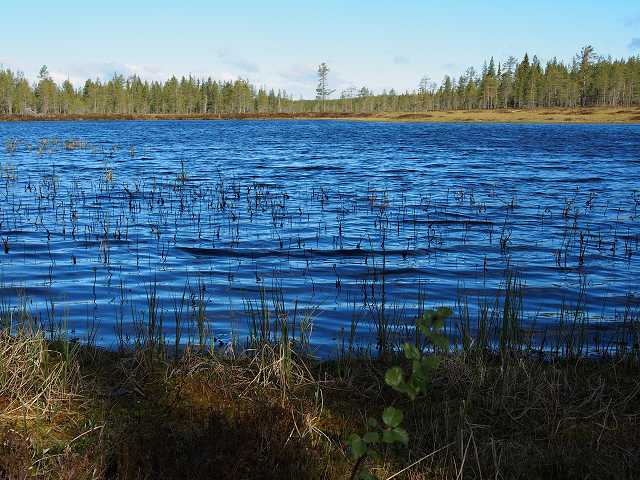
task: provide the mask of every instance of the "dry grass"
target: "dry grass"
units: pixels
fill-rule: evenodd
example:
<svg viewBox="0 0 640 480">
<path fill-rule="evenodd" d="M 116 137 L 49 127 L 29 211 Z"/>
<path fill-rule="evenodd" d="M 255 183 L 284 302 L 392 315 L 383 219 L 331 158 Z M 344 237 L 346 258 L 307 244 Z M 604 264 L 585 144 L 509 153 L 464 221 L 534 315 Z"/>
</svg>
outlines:
<svg viewBox="0 0 640 480">
<path fill-rule="evenodd" d="M 589 108 L 567 109 L 518 109 L 439 111 L 409 114 L 394 113 L 373 115 L 365 119 L 370 120 L 402 122 L 434 122 L 511 123 L 585 123 L 608 124 L 640 123 L 640 108 L 635 107 L 624 110 L 617 108 Z"/>
<path fill-rule="evenodd" d="M 83 395 L 80 365 L 75 357 L 77 348 L 69 344 L 61 351 L 55 349 L 55 345 L 46 341 L 41 331 L 34 332 L 19 330 L 14 336 L 5 331 L 0 332 L 0 478 L 98 478 L 101 462 L 93 460 L 90 456 L 77 454 L 74 449 L 88 435 L 99 431 L 103 426 L 87 424 L 88 398 Z"/>
<path fill-rule="evenodd" d="M 102 115 L 98 114 L 48 115 L 22 116 L 18 115 L 0 116 L 0 121 L 83 120 L 228 120 L 315 119 L 335 119 L 398 122 L 451 122 L 466 123 L 470 122 L 507 123 L 586 123 L 609 124 L 640 123 L 640 107 L 631 107 L 624 109 L 617 107 L 586 107 L 561 109 L 557 108 L 475 110 L 434 111 L 422 112 L 399 112 L 372 114 L 363 113 L 315 112 L 279 113 L 217 114 L 143 114 L 139 115 L 113 114 Z"/>
<path fill-rule="evenodd" d="M 522 358 L 505 363 L 466 363 L 456 358 L 449 362 L 427 400 L 406 408 L 411 411 L 415 441 L 413 446 L 419 453 L 434 450 L 452 442 L 455 446 L 423 468 L 423 474 L 428 477 L 439 472 L 443 478 L 457 478 L 464 464 L 465 476 L 473 478 L 635 478 L 640 470 L 640 409 L 637 403 L 640 386 L 637 368 L 622 364 L 589 362 L 549 363 Z"/>
<path fill-rule="evenodd" d="M 79 378 L 79 366 L 74 362 L 65 360 L 63 353 L 51 349 L 42 332 L 31 333 L 21 332 L 13 336 L 1 331 L 0 336 L 0 356 L 2 364 L 0 371 L 0 396 L 3 408 L 0 414 L 0 419 L 5 420 L 21 419 L 21 421 L 42 418 L 52 418 L 62 411 L 66 411 L 70 405 L 78 400 Z"/>
<path fill-rule="evenodd" d="M 412 404 L 384 385 L 383 374 L 387 365 L 369 358 L 351 358 L 319 363 L 297 357 L 287 346 L 265 344 L 233 358 L 186 350 L 179 358 L 166 358 L 153 348 L 114 353 L 92 347 L 71 347 L 63 342 L 48 344 L 41 333 L 0 336 L 0 371 L 2 399 L 0 422 L 0 478 L 125 478 L 348 478 L 351 466 L 343 441 L 351 432 L 361 430 L 364 420 L 391 404 L 403 409 L 411 436 L 410 450 L 388 448 L 370 470 L 385 479 L 418 461 L 396 478 L 426 479 L 493 478 L 636 478 L 640 472 L 640 374 L 636 360 L 624 359 L 544 361 L 527 355 L 504 357 L 452 355 L 441 365 L 428 396 Z"/>
</svg>

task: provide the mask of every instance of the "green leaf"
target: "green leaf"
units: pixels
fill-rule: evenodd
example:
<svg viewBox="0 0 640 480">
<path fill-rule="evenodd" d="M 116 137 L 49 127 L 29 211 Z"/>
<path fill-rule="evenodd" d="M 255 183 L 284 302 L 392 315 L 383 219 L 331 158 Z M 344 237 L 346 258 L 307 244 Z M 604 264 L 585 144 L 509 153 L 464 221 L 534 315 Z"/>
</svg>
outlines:
<svg viewBox="0 0 640 480">
<path fill-rule="evenodd" d="M 424 359 L 420 360 L 414 360 L 412 363 L 412 377 L 420 377 L 424 376 L 423 367 Z"/>
<path fill-rule="evenodd" d="M 429 312 L 425 312 L 422 317 L 417 320 L 416 325 L 419 330 L 424 334 L 428 334 L 432 321 L 431 320 L 431 315 Z"/>
<path fill-rule="evenodd" d="M 413 367 L 413 371 L 409 383 L 413 386 L 417 388 L 421 391 L 425 389 L 427 381 L 430 380 L 431 374 L 431 369 L 425 366 L 425 358 L 420 362 L 416 361 Z"/>
<path fill-rule="evenodd" d="M 406 394 L 411 400 L 415 400 L 416 396 L 420 392 L 416 390 L 414 386 L 410 383 L 403 382 L 401 385 L 396 388 L 395 388 L 398 392 Z"/>
<path fill-rule="evenodd" d="M 349 438 L 347 442 L 351 449 L 352 455 L 356 460 L 363 456 L 367 451 L 367 445 L 359 435 L 354 433 Z"/>
<path fill-rule="evenodd" d="M 451 309 L 446 307 L 439 307 L 434 314 L 434 318 L 432 324 L 432 330 L 439 330 L 443 328 L 445 323 L 446 319 L 450 317 L 453 313 Z"/>
<path fill-rule="evenodd" d="M 372 428 L 378 428 L 379 426 L 379 425 L 378 421 L 374 418 L 371 417 L 367 419 L 367 425 Z"/>
<path fill-rule="evenodd" d="M 403 346 L 405 357 L 409 360 L 416 360 L 420 358 L 420 352 L 418 348 L 414 345 L 409 343 L 405 343 Z"/>
<path fill-rule="evenodd" d="M 409 441 L 409 437 L 407 432 L 401 428 L 397 427 L 389 430 L 386 430 L 383 434 L 383 442 L 388 444 L 401 443 L 407 445 Z"/>
<path fill-rule="evenodd" d="M 404 372 L 400 367 L 396 366 L 388 369 L 385 375 L 385 382 L 390 386 L 394 388 L 398 387 L 403 381 Z"/>
<path fill-rule="evenodd" d="M 403 428 L 397 427 L 392 430 L 392 431 L 397 439 L 397 441 L 405 445 L 405 446 L 408 445 L 409 441 L 409 436 L 407 432 Z"/>
<path fill-rule="evenodd" d="M 374 444 L 379 442 L 380 440 L 380 434 L 377 432 L 366 432 L 363 437 L 363 441 L 368 444 Z"/>
<path fill-rule="evenodd" d="M 395 443 L 395 436 L 391 430 L 387 430 L 383 432 L 383 442 L 387 444 L 391 444 Z"/>
<path fill-rule="evenodd" d="M 412 400 L 414 400 L 416 396 L 422 392 L 426 391 L 427 381 L 427 377 L 421 376 L 413 375 L 410 380 L 409 384 L 412 394 Z"/>
<path fill-rule="evenodd" d="M 440 317 L 436 317 L 431 326 L 433 330 L 440 330 L 445 327 L 444 326 L 445 318 Z"/>
<path fill-rule="evenodd" d="M 393 428 L 399 426 L 403 419 L 403 412 L 393 407 L 387 407 L 383 413 L 382 418 L 385 424 L 389 427 Z"/>
</svg>

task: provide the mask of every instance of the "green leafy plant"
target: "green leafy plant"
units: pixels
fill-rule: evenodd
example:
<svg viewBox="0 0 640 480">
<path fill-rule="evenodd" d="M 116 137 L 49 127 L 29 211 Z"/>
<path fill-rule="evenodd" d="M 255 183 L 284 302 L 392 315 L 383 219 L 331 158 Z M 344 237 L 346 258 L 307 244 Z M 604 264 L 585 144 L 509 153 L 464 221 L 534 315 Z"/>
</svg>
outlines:
<svg viewBox="0 0 640 480">
<path fill-rule="evenodd" d="M 364 459 L 369 458 L 375 459 L 380 457 L 376 447 L 381 444 L 385 444 L 389 445 L 396 444 L 408 445 L 409 440 L 409 436 L 405 429 L 401 427 L 404 416 L 402 411 L 392 406 L 388 406 L 384 411 L 382 415 L 382 422 L 370 417 L 367 421 L 368 430 L 362 435 L 355 433 L 351 434 L 347 442 L 350 446 L 352 457 L 356 460 L 351 477 L 353 479 L 367 480 L 376 478 L 363 465 Z"/>
<path fill-rule="evenodd" d="M 405 358 L 411 362 L 411 372 L 407 373 L 401 366 L 390 367 L 385 374 L 385 382 L 395 390 L 406 395 L 413 401 L 420 395 L 426 392 L 434 374 L 442 359 L 440 353 L 448 349 L 448 339 L 442 332 L 447 318 L 451 316 L 452 312 L 449 308 L 442 308 L 425 312 L 416 322 L 417 331 L 415 344 L 407 343 L 402 344 Z M 367 431 L 362 435 L 355 433 L 351 434 L 347 441 L 353 458 L 355 462 L 350 479 L 368 480 L 376 478 L 368 469 L 364 463 L 367 458 L 374 459 L 380 458 L 376 448 L 380 445 L 401 445 L 406 447 L 409 442 L 409 436 L 407 432 L 402 426 L 404 415 L 402 411 L 390 405 L 383 411 L 381 423 L 374 418 L 367 419 Z"/>
</svg>

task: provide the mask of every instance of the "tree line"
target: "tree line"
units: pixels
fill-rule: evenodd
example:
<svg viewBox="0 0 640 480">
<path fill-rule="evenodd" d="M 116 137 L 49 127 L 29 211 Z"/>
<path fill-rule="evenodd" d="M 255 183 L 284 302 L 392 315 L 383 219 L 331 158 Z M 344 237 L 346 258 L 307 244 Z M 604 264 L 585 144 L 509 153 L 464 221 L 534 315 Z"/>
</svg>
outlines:
<svg viewBox="0 0 640 480">
<path fill-rule="evenodd" d="M 413 91 L 398 92 L 392 90 L 375 93 L 365 87 L 344 89 L 337 98 L 328 98 L 334 91 L 329 88 L 328 67 L 323 63 L 318 70 L 319 78 L 316 98 L 311 100 L 295 99 L 285 91 L 258 87 L 241 78 L 234 81 L 221 81 L 210 78 L 172 77 L 165 81 L 147 81 L 136 75 L 126 77 L 117 73 L 110 80 L 88 79 L 81 88 L 75 88 L 69 79 L 59 84 L 52 80 L 47 67 L 43 65 L 36 82 L 29 82 L 22 73 L 0 67 L 0 114 L 30 115 L 101 114 L 194 114 L 296 113 L 313 112 L 351 113 L 414 112 L 437 110 L 527 108 L 551 107 L 564 108 L 600 106 L 627 107 L 640 105 L 640 56 L 619 59 L 597 56 L 591 46 L 586 46 L 568 63 L 553 59 L 543 65 L 537 56 L 526 55 L 519 61 L 513 57 L 497 63 L 492 57 L 478 73 L 473 67 L 457 78 L 446 75 L 439 85 L 425 76 Z"/>
</svg>

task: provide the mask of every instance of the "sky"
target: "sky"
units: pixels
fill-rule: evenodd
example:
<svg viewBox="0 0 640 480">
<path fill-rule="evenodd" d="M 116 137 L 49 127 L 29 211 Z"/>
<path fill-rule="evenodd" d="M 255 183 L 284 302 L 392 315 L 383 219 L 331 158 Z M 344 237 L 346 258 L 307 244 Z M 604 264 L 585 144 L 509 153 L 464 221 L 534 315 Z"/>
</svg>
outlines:
<svg viewBox="0 0 640 480">
<path fill-rule="evenodd" d="M 41 65 L 46 64 L 56 82 L 69 79 L 79 87 L 87 77 L 109 79 L 116 71 L 125 75 L 136 74 L 148 80 L 163 80 L 174 74 L 225 79 L 246 78 L 259 85 L 285 90 L 296 97 L 313 98 L 318 64 L 325 61 L 330 67 L 329 84 L 339 92 L 345 88 L 365 86 L 377 92 L 393 88 L 397 91 L 414 90 L 425 75 L 439 84 L 445 74 L 460 76 L 470 65 L 478 69 L 492 56 L 499 62 L 511 55 L 520 58 L 527 52 L 545 61 L 553 57 L 568 61 L 585 45 L 592 44 L 598 54 L 617 58 L 640 54 L 640 2 L 628 0 L 514 0 L 504 1 L 352 0 L 288 1 L 246 0 L 242 1 L 190 0 L 114 0 L 95 2 L 84 0 L 2 0 L 0 36 L 0 63 L 35 80 Z"/>
</svg>

